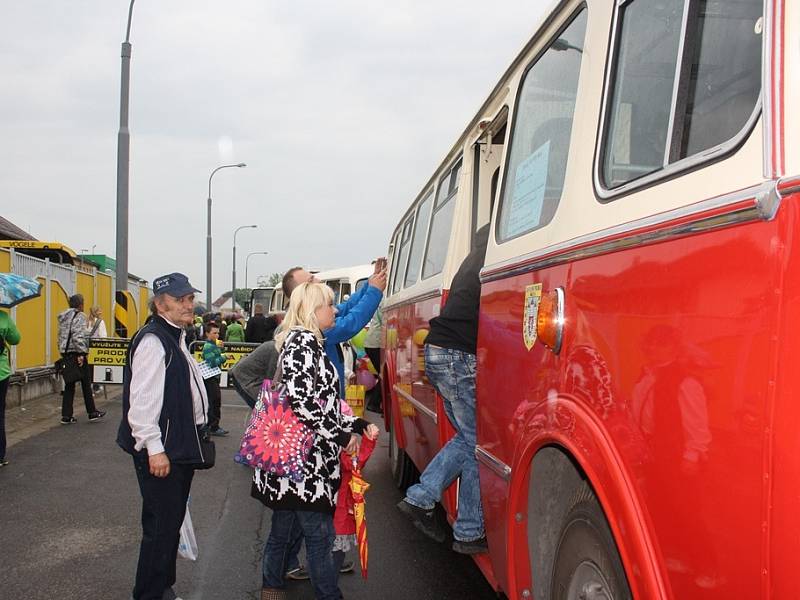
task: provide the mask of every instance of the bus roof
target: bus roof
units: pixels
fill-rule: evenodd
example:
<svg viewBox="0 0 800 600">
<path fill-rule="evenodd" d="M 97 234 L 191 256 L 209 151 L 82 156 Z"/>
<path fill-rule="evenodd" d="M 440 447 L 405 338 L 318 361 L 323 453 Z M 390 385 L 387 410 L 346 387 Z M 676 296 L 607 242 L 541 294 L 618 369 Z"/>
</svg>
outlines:
<svg viewBox="0 0 800 600">
<path fill-rule="evenodd" d="M 339 281 L 343 280 L 354 283 L 362 279 L 368 278 L 374 271 L 373 265 L 369 264 L 360 265 L 322 271 L 315 274 L 316 279 L 322 282 L 335 281 Z"/>
</svg>

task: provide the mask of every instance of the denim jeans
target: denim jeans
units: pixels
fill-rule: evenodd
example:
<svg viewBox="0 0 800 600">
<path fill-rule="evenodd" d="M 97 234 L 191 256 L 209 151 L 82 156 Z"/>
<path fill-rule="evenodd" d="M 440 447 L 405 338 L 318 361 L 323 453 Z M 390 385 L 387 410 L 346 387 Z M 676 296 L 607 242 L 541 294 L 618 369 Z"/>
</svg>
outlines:
<svg viewBox="0 0 800 600">
<path fill-rule="evenodd" d="M 421 475 L 420 482 L 407 490 L 405 501 L 421 508 L 430 509 L 440 500 L 444 490 L 460 475 L 457 518 L 453 527 L 454 538 L 461 541 L 472 541 L 484 537 L 484 526 L 480 495 L 477 460 L 475 456 L 476 440 L 475 355 L 462 351 L 425 345 L 425 368 L 428 379 L 443 399 L 446 413 L 457 434 L 440 450 Z"/>
<path fill-rule="evenodd" d="M 332 514 L 307 511 L 275 510 L 272 515 L 271 529 L 265 546 L 262 569 L 263 575 L 263 588 L 284 588 L 285 584 L 284 578 L 290 556 L 292 542 L 295 542 L 296 522 L 301 526 L 306 546 L 307 567 L 317 600 L 341 600 L 342 594 L 338 586 L 338 573 L 334 566 L 332 548 L 335 537 Z"/>
</svg>

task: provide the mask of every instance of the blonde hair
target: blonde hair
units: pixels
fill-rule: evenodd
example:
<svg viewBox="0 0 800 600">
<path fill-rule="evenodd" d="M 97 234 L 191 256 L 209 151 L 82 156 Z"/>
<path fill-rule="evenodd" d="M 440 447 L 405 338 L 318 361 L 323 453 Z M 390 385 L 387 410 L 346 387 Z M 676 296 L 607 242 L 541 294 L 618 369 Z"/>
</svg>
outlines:
<svg viewBox="0 0 800 600">
<path fill-rule="evenodd" d="M 95 305 L 90 308 L 89 315 L 89 322 L 92 326 L 96 320 L 100 317 L 100 313 L 102 309 L 99 305 Z"/>
<path fill-rule="evenodd" d="M 334 301 L 334 291 L 325 284 L 306 282 L 298 285 L 293 291 L 291 295 L 287 312 L 281 324 L 281 332 L 275 336 L 275 346 L 280 351 L 291 329 L 301 328 L 311 331 L 319 341 L 322 341 L 322 333 L 319 327 L 315 312 L 319 308 Z"/>
</svg>

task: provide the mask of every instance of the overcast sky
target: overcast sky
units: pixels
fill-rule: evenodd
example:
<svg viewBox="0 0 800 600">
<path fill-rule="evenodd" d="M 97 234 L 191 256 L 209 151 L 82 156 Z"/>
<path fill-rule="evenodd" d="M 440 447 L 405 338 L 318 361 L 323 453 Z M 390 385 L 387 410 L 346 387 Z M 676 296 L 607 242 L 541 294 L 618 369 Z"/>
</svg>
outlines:
<svg viewBox="0 0 800 600">
<path fill-rule="evenodd" d="M 534 30 L 547 3 L 543 0 L 502 0 L 493 3 L 440 0 L 381 2 L 358 0 L 276 2 L 271 0 L 137 0 L 133 13 L 130 118 L 131 132 L 129 270 L 147 280 L 178 269 L 205 292 L 206 203 L 209 173 L 220 164 L 246 162 L 248 168 L 220 170 L 213 178 L 214 297 L 230 289 L 233 231 L 239 225 L 258 224 L 258 230 L 241 230 L 237 237 L 237 287 L 244 287 L 245 258 L 249 252 L 268 251 L 270 255 L 250 258 L 250 286 L 258 276 L 300 265 L 328 268 L 360 264 L 385 253 L 392 228 Z M 0 214 L 40 239 L 60 241 L 78 251 L 96 246 L 96 253 L 115 255 L 117 133 L 119 122 L 120 48 L 127 20 L 129 0 L 27 0 L 0 3 Z"/>
</svg>

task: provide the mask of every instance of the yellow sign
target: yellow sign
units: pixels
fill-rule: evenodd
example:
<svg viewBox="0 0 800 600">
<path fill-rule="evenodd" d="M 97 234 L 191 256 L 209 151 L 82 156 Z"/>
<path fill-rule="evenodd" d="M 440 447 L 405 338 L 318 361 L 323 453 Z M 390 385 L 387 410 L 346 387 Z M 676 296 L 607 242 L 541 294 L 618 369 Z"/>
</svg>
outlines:
<svg viewBox="0 0 800 600">
<path fill-rule="evenodd" d="M 74 250 L 65 245 L 58 242 L 28 241 L 29 240 L 0 240 L 0 248 L 18 248 L 31 249 L 50 250 L 63 251 L 73 258 L 77 257 Z"/>
<path fill-rule="evenodd" d="M 221 370 L 226 371 L 230 369 L 240 360 L 260 345 L 256 343 L 226 343 L 221 349 L 222 354 L 228 357 L 225 363 L 219 367 Z M 202 352 L 203 345 L 207 342 L 199 341 L 192 344 L 192 353 L 198 363 L 203 361 Z"/>
<path fill-rule="evenodd" d="M 524 342 L 527 349 L 530 350 L 536 341 L 537 337 L 537 323 L 539 307 L 541 301 L 542 291 L 542 283 L 538 283 L 526 286 L 525 293 L 523 317 L 523 321 L 522 325 Z"/>
<path fill-rule="evenodd" d="M 130 343 L 129 339 L 94 338 L 90 340 L 88 358 L 88 364 L 95 366 L 124 366 L 126 362 L 127 351 Z"/>
</svg>

